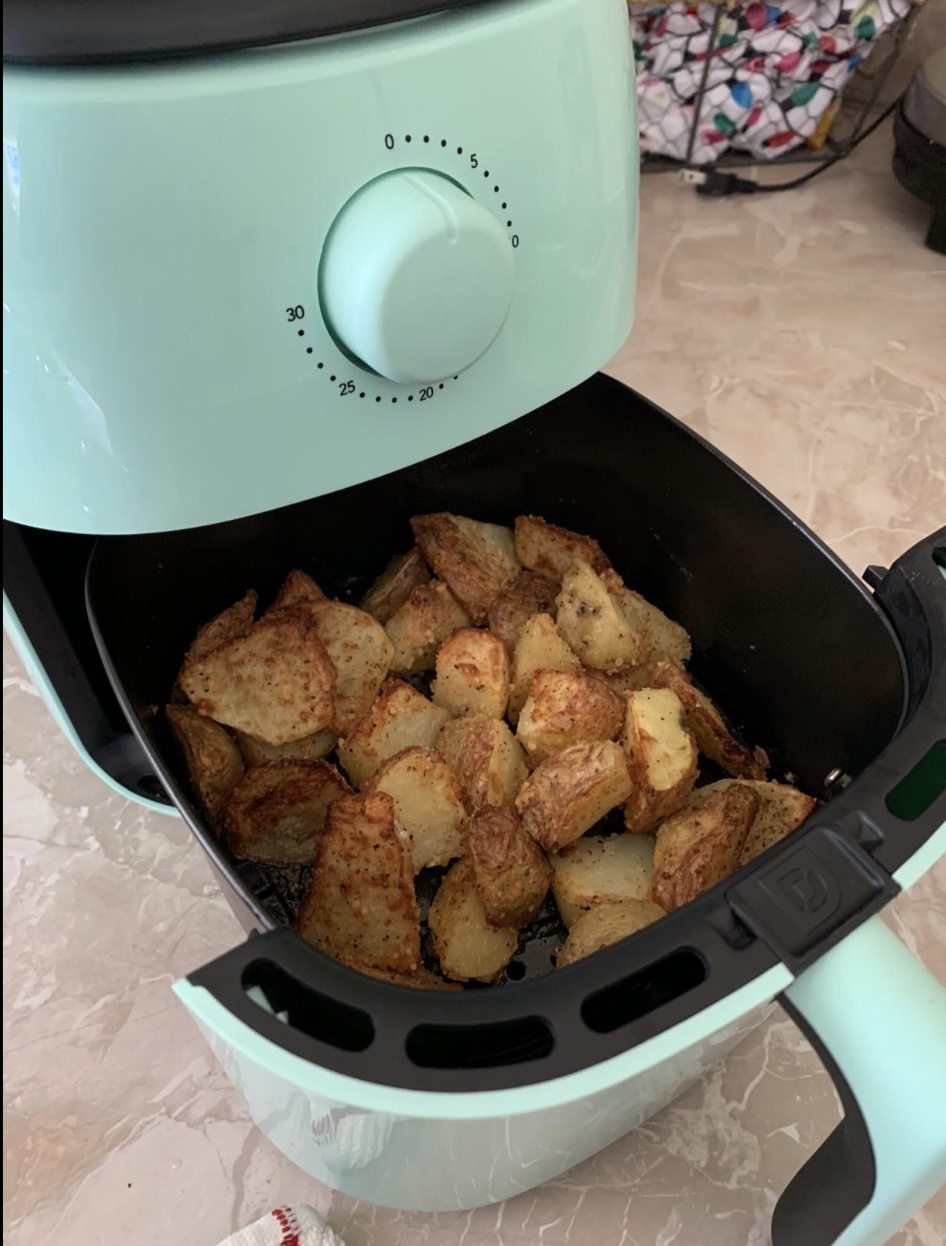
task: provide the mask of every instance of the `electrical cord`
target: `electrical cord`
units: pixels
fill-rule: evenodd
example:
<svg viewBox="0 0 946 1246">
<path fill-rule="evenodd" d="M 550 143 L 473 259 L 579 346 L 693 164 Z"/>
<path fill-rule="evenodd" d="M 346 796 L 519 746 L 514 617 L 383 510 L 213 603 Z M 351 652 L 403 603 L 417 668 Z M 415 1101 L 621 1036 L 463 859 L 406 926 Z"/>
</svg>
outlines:
<svg viewBox="0 0 946 1246">
<path fill-rule="evenodd" d="M 865 129 L 842 151 L 829 158 L 802 176 L 783 182 L 772 184 L 763 184 L 723 170 L 713 169 L 688 169 L 683 172 L 684 180 L 695 185 L 697 194 L 712 197 L 722 197 L 734 194 L 776 193 L 797 188 L 816 178 L 843 159 L 862 142 L 878 129 L 897 108 L 903 97 L 899 96 Z"/>
</svg>

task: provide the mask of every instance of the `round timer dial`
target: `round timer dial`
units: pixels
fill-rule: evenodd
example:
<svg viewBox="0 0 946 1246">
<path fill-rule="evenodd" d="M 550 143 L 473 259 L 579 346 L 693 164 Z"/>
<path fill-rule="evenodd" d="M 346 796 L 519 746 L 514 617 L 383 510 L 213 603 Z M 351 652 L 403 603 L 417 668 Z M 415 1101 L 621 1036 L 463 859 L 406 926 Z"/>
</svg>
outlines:
<svg viewBox="0 0 946 1246">
<path fill-rule="evenodd" d="M 322 313 L 335 338 L 351 357 L 383 376 L 404 384 L 437 381 L 455 375 L 475 363 L 495 340 L 508 314 L 513 292 L 514 261 L 509 239 L 494 216 L 452 180 L 435 172 L 417 169 L 388 173 L 362 187 L 341 210 L 326 239 L 318 275 Z"/>
</svg>

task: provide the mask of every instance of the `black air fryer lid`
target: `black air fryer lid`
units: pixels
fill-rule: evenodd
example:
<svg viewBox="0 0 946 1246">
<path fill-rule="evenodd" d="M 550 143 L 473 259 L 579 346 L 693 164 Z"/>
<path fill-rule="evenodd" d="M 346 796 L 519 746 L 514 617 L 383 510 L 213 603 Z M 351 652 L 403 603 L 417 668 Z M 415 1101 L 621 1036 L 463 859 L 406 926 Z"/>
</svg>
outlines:
<svg viewBox="0 0 946 1246">
<path fill-rule="evenodd" d="M 467 4 L 477 0 L 197 0 L 71 0 L 3 0 L 3 58 L 5 63 L 38 64 L 76 64 L 146 60 L 303 40 L 422 16 Z"/>
</svg>

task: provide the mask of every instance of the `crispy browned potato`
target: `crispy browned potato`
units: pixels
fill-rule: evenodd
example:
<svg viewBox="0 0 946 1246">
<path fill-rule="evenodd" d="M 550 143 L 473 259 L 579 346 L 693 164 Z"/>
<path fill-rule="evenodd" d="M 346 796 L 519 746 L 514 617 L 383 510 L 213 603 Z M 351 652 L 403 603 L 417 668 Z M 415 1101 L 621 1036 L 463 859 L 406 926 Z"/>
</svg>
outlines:
<svg viewBox="0 0 946 1246">
<path fill-rule="evenodd" d="M 553 873 L 551 885 L 554 898 L 564 924 L 570 928 L 590 909 L 606 904 L 632 900 L 642 900 L 647 898 L 653 870 L 654 840 L 651 836 L 618 834 L 609 836 L 584 836 L 560 854 L 551 858 Z"/>
<path fill-rule="evenodd" d="M 333 720 L 335 704 L 335 670 L 318 635 L 310 607 L 296 606 L 274 611 L 252 625 L 250 630 L 199 656 L 188 655 L 180 675 L 181 686 L 199 713 L 272 744 L 284 744 L 327 728 Z"/>
<path fill-rule="evenodd" d="M 550 615 L 540 614 L 527 621 L 516 645 L 511 668 L 511 688 L 508 709 L 508 717 L 513 724 L 517 723 L 522 708 L 528 696 L 535 673 L 539 670 L 569 671 L 580 667 L 580 661 L 570 648 Z"/>
<path fill-rule="evenodd" d="M 441 754 L 426 748 L 408 747 L 385 762 L 364 784 L 364 791 L 384 791 L 393 798 L 397 820 L 410 837 L 414 874 L 429 866 L 443 866 L 463 854 L 465 843 L 464 833 L 467 820 L 460 784 Z"/>
<path fill-rule="evenodd" d="M 333 731 L 320 731 L 283 745 L 271 745 L 237 730 L 233 736 L 247 767 L 255 766 L 267 761 L 276 760 L 281 758 L 312 761 L 326 758 L 336 746 L 338 737 Z"/>
<path fill-rule="evenodd" d="M 515 554 L 513 534 L 509 528 L 443 512 L 412 517 L 411 524 L 418 545 L 425 559 L 436 575 L 444 581 L 475 623 L 484 624 L 490 606 L 498 593 L 508 585 L 521 569 Z"/>
<path fill-rule="evenodd" d="M 338 758 L 352 782 L 360 786 L 386 761 L 408 747 L 434 748 L 441 728 L 450 718 L 447 711 L 433 704 L 410 685 L 398 679 L 387 679 L 381 688 L 379 697 L 346 738 L 339 741 Z"/>
<path fill-rule="evenodd" d="M 653 874 L 649 897 L 669 913 L 708 890 L 735 870 L 750 828 L 761 807 L 760 795 L 749 784 L 735 783 L 707 798 L 701 798 L 694 792 L 691 803 L 664 821 L 657 830 Z"/>
<path fill-rule="evenodd" d="M 200 716 L 191 705 L 170 704 L 166 708 L 166 716 L 184 755 L 193 788 L 206 813 L 212 828 L 219 831 L 222 827 L 224 811 L 231 794 L 243 774 L 244 766 L 239 750 L 227 731 L 213 720 Z"/>
<path fill-rule="evenodd" d="M 394 647 L 394 652 L 391 662 L 391 672 L 401 675 L 414 674 L 433 668 L 437 650 L 442 642 L 454 631 L 470 624 L 469 616 L 442 581 L 435 580 L 415 587 L 386 623 L 386 632 Z"/>
<path fill-rule="evenodd" d="M 310 602 L 325 601 L 325 594 L 314 580 L 306 573 L 295 568 L 288 575 L 272 604 L 266 613 L 289 606 L 293 606 Z"/>
<path fill-rule="evenodd" d="M 441 731 L 437 745 L 459 781 L 468 811 L 472 812 L 486 805 L 500 806 L 513 804 L 520 785 L 528 772 L 525 754 L 506 724 L 500 718 L 458 718 L 447 722 Z"/>
<path fill-rule="evenodd" d="M 558 599 L 557 625 L 568 644 L 586 666 L 611 672 L 638 666 L 645 655 L 639 633 L 632 630 L 602 581 L 587 563 L 578 560 L 571 563 L 564 573 Z"/>
<path fill-rule="evenodd" d="M 572 745 L 591 740 L 613 740 L 622 728 L 625 716 L 625 702 L 596 676 L 580 669 L 564 672 L 540 670 L 533 677 L 530 694 L 520 714 L 517 729 L 517 737 L 524 747 L 532 764 L 536 764 Z"/>
<path fill-rule="evenodd" d="M 515 811 L 510 808 L 484 807 L 472 815 L 468 832 L 469 850 L 477 891 L 489 924 L 498 927 L 523 927 L 536 915 L 547 894 L 552 872 L 545 855 L 532 838 L 525 832 Z"/>
<path fill-rule="evenodd" d="M 745 865 L 799 827 L 818 808 L 818 801 L 789 785 L 771 781 L 724 779 L 700 788 L 693 797 L 704 800 L 738 782 L 749 786 L 759 794 L 761 802 L 760 809 L 751 826 L 740 855 L 739 866 Z"/>
<path fill-rule="evenodd" d="M 502 642 L 487 629 L 462 628 L 453 632 L 441 645 L 436 658 L 436 678 L 431 686 L 432 700 L 456 717 L 480 716 L 501 718 L 505 713 L 510 688 L 508 659 Z"/>
<path fill-rule="evenodd" d="M 515 552 L 523 566 L 560 582 L 570 564 L 577 559 L 584 560 L 598 575 L 611 565 L 597 541 L 590 537 L 550 523 L 537 516 L 517 516 L 515 520 Z"/>
<path fill-rule="evenodd" d="M 631 832 L 645 832 L 654 828 L 658 822 L 684 805 L 698 775 L 696 744 L 688 728 L 682 704 L 676 694 L 665 688 L 649 688 L 629 693 L 626 703 L 626 716 L 620 742 L 626 753 L 633 789 L 624 809 L 626 829 Z"/>
<path fill-rule="evenodd" d="M 367 965 L 345 962 L 353 969 L 370 977 L 395 985 L 413 989 L 456 992 L 464 989 L 459 982 L 450 982 L 422 966 L 412 972 L 402 972 L 380 969 Z"/>
<path fill-rule="evenodd" d="M 558 585 L 553 581 L 530 571 L 523 571 L 504 589 L 495 598 L 488 611 L 488 624 L 491 631 L 500 638 L 511 656 L 525 625 L 535 615 L 544 614 L 555 618 Z"/>
<path fill-rule="evenodd" d="M 492 982 L 498 978 L 516 950 L 518 937 L 515 927 L 497 927 L 490 925 L 476 887 L 474 872 L 470 858 L 464 858 L 454 864 L 444 878 L 430 907 L 428 918 L 432 948 L 446 977 L 461 981 L 473 979 L 483 982 Z"/>
<path fill-rule="evenodd" d="M 351 790 L 336 769 L 325 761 L 278 759 L 265 762 L 250 769 L 235 787 L 226 810 L 226 835 L 229 846 L 238 858 L 281 866 L 308 865 L 314 861 L 317 840 L 324 826 L 329 803 Z"/>
<path fill-rule="evenodd" d="M 361 607 L 384 625 L 404 603 L 415 588 L 429 580 L 429 571 L 419 550 L 415 545 L 406 553 L 392 558 L 383 572 L 375 581 L 362 600 Z"/>
<path fill-rule="evenodd" d="M 736 741 L 727 728 L 719 712 L 708 696 L 695 688 L 681 669 L 670 662 L 661 662 L 656 668 L 652 681 L 654 687 L 668 688 L 675 693 L 683 705 L 689 727 L 701 752 L 719 765 L 729 774 L 739 778 L 764 779 L 769 767 L 769 759 L 764 750 L 758 747 L 750 749 Z"/>
<path fill-rule="evenodd" d="M 406 836 L 396 828 L 393 800 L 385 793 L 343 796 L 330 804 L 324 829 L 318 839 L 315 864 L 295 929 L 306 939 L 334 959 L 411 974 L 421 966 L 419 913 L 414 892 L 410 850 Z"/>
<path fill-rule="evenodd" d="M 515 803 L 527 831 L 546 851 L 555 853 L 576 840 L 613 808 L 627 799 L 632 789 L 625 756 L 619 745 L 610 741 L 595 741 L 572 746 L 543 762 L 522 785 Z"/>
<path fill-rule="evenodd" d="M 664 910 L 656 903 L 644 900 L 628 900 L 595 908 L 583 914 L 570 931 L 565 943 L 558 953 L 556 960 L 557 967 L 562 968 L 633 934 L 665 916 Z"/>
<path fill-rule="evenodd" d="M 689 635 L 684 628 L 639 594 L 625 586 L 620 576 L 611 568 L 601 574 L 602 581 L 621 611 L 627 623 L 641 638 L 645 664 L 651 674 L 659 661 L 669 660 L 681 665 L 688 661 L 692 652 L 692 643 Z M 636 684 L 640 688 L 646 684 Z"/>
<path fill-rule="evenodd" d="M 220 613 L 199 629 L 196 637 L 186 655 L 181 675 L 188 664 L 192 665 L 224 643 L 245 635 L 253 625 L 258 598 L 257 592 L 250 590 L 238 601 Z"/>
<path fill-rule="evenodd" d="M 382 626 L 368 613 L 356 607 L 335 601 L 323 601 L 310 606 L 318 635 L 336 671 L 334 730 L 343 735 L 368 712 L 388 671 L 394 649 Z"/>
</svg>

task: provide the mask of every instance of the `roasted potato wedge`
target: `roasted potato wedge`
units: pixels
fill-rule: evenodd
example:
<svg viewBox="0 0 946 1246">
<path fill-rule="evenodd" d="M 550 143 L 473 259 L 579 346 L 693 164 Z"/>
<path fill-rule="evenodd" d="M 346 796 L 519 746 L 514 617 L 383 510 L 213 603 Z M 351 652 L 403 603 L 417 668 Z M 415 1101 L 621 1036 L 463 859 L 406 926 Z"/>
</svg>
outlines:
<svg viewBox="0 0 946 1246">
<path fill-rule="evenodd" d="M 556 581 L 561 581 L 570 565 L 577 559 L 584 561 L 599 575 L 611 565 L 597 541 L 590 537 L 550 523 L 538 516 L 516 516 L 514 530 L 515 552 L 523 566 Z"/>
<path fill-rule="evenodd" d="M 244 766 L 239 749 L 227 731 L 213 720 L 201 716 L 191 705 L 171 704 L 166 707 L 167 719 L 184 755 L 193 788 L 206 814 L 212 828 L 218 831 L 222 829 L 224 812 L 231 795 L 243 774 Z"/>
<path fill-rule="evenodd" d="M 202 658 L 224 643 L 247 634 L 254 622 L 258 598 L 256 591 L 250 590 L 240 600 L 221 612 L 199 629 L 196 637 L 185 657 L 180 679 L 188 665 L 192 667 Z"/>
<path fill-rule="evenodd" d="M 406 837 L 396 826 L 393 801 L 386 793 L 344 796 L 331 803 L 323 831 L 318 838 L 315 863 L 295 929 L 306 939 L 334 959 L 405 973 L 414 973 L 421 965 L 419 913 L 414 892 L 410 847 Z"/>
<path fill-rule="evenodd" d="M 750 784 L 734 783 L 708 797 L 694 793 L 691 803 L 665 820 L 657 830 L 654 860 L 654 870 L 648 897 L 669 912 L 702 894 L 736 869 L 749 831 L 761 807 L 761 798 Z"/>
<path fill-rule="evenodd" d="M 488 624 L 491 631 L 498 636 L 511 656 L 526 623 L 535 615 L 544 614 L 554 618 L 558 586 L 554 581 L 529 571 L 523 571 L 504 589 L 495 598 L 488 611 Z"/>
<path fill-rule="evenodd" d="M 513 804 L 520 785 L 528 772 L 525 754 L 506 724 L 498 718 L 474 718 L 453 719 L 446 723 L 440 733 L 437 745 L 459 781 L 467 810 L 472 812 L 486 805 L 500 806 Z"/>
<path fill-rule="evenodd" d="M 180 685 L 199 713 L 274 745 L 285 744 L 329 727 L 335 715 L 335 670 L 317 633 L 315 622 L 307 606 L 294 606 L 271 612 L 251 626 L 248 631 L 199 656 L 188 655 L 180 675 Z"/>
<path fill-rule="evenodd" d="M 629 627 L 641 636 L 644 662 L 651 672 L 659 661 L 668 660 L 680 665 L 688 661 L 692 653 L 691 638 L 684 628 L 639 594 L 625 586 L 620 576 L 611 568 L 601 574 L 602 581 L 623 615 Z"/>
<path fill-rule="evenodd" d="M 653 871 L 654 837 L 618 834 L 609 836 L 584 836 L 560 854 L 551 858 L 553 873 L 551 887 L 558 910 L 566 927 L 571 928 L 585 912 L 601 905 L 647 898 Z"/>
<path fill-rule="evenodd" d="M 398 675 L 416 674 L 433 668 L 438 647 L 456 629 L 470 626 L 469 616 L 442 581 L 435 580 L 415 587 L 388 620 L 385 630 L 394 647 L 390 670 Z"/>
<path fill-rule="evenodd" d="M 398 679 L 387 679 L 381 688 L 379 697 L 346 738 L 339 741 L 338 758 L 352 782 L 359 787 L 386 761 L 410 746 L 434 748 L 441 728 L 449 719 L 448 712 L 432 703 L 410 685 Z"/>
<path fill-rule="evenodd" d="M 415 545 L 405 554 L 392 558 L 383 572 L 375 581 L 362 600 L 361 607 L 384 625 L 406 601 L 415 587 L 427 583 L 430 577 L 428 568 L 419 549 Z"/>
<path fill-rule="evenodd" d="M 511 670 L 511 687 L 508 708 L 508 718 L 515 725 L 529 694 L 534 675 L 539 670 L 569 671 L 580 667 L 579 659 L 570 648 L 550 615 L 539 614 L 527 621 L 522 630 L 514 651 Z"/>
<path fill-rule="evenodd" d="M 323 601 L 310 606 L 317 633 L 336 671 L 334 730 L 343 735 L 355 725 L 370 709 L 386 676 L 394 650 L 384 628 L 368 613 L 356 607 L 335 601 Z"/>
<path fill-rule="evenodd" d="M 312 761 L 324 759 L 336 748 L 338 738 L 335 732 L 326 730 L 314 733 L 283 745 L 271 745 L 238 731 L 234 732 L 234 739 L 247 767 L 255 766 L 267 761 L 277 760 L 281 758 Z"/>
<path fill-rule="evenodd" d="M 498 927 L 523 927 L 534 917 L 542 905 L 549 887 L 552 871 L 544 853 L 522 827 L 518 816 L 512 808 L 484 807 L 473 814 L 468 829 L 469 853 L 475 879 L 476 888 L 489 924 Z"/>
<path fill-rule="evenodd" d="M 760 796 L 761 804 L 744 843 L 738 864 L 745 865 L 796 829 L 817 809 L 819 802 L 792 786 L 773 781 L 725 779 L 704 786 L 693 794 L 695 800 L 705 800 L 737 783 L 751 787 Z"/>
<path fill-rule="evenodd" d="M 618 744 L 610 741 L 594 741 L 573 746 L 543 762 L 521 786 L 515 802 L 526 830 L 547 852 L 556 853 L 579 838 L 614 807 L 624 802 L 632 790 L 624 753 Z"/>
<path fill-rule="evenodd" d="M 633 790 L 624 807 L 625 827 L 630 832 L 646 832 L 685 804 L 697 777 L 698 750 L 687 724 L 683 706 L 676 694 L 665 688 L 649 688 L 629 693 L 626 702 L 626 714 L 620 742 L 627 756 Z"/>
<path fill-rule="evenodd" d="M 683 705 L 689 726 L 700 752 L 721 766 L 729 774 L 737 778 L 764 779 L 769 767 L 769 758 L 762 748 L 750 749 L 736 741 L 727 728 L 719 712 L 707 695 L 697 690 L 679 667 L 670 662 L 660 662 L 655 670 L 652 681 L 654 687 L 669 689 L 675 693 Z"/>
<path fill-rule="evenodd" d="M 431 687 L 432 700 L 456 717 L 479 716 L 501 718 L 505 712 L 510 691 L 509 664 L 503 643 L 487 629 L 462 628 L 453 632 L 441 645 L 436 658 L 436 677 Z"/>
<path fill-rule="evenodd" d="M 474 980 L 491 983 L 498 978 L 516 950 L 518 937 L 515 927 L 495 927 L 489 923 L 477 889 L 473 867 L 469 858 L 464 858 L 454 864 L 444 878 L 430 907 L 428 918 L 432 948 L 446 977 L 460 981 Z"/>
<path fill-rule="evenodd" d="M 312 602 L 324 601 L 327 597 L 312 577 L 300 570 L 295 569 L 290 571 L 272 604 L 266 613 L 286 607 Z"/>
<path fill-rule="evenodd" d="M 262 763 L 249 770 L 235 787 L 226 810 L 226 837 L 232 852 L 239 858 L 280 866 L 309 865 L 315 860 L 317 840 L 324 826 L 329 804 L 351 790 L 337 770 L 327 762 L 278 759 Z"/>
<path fill-rule="evenodd" d="M 412 972 L 403 972 L 379 969 L 375 967 L 361 964 L 345 962 L 352 968 L 370 977 L 396 985 L 413 989 L 456 992 L 464 989 L 459 982 L 449 982 L 437 974 L 422 966 Z"/>
<path fill-rule="evenodd" d="M 438 577 L 444 581 L 475 623 L 484 624 L 490 606 L 496 597 L 514 578 L 521 568 L 515 554 L 513 533 L 509 528 L 442 512 L 412 517 L 411 524 L 418 545 L 427 563 Z"/>
<path fill-rule="evenodd" d="M 464 853 L 465 845 L 465 830 L 467 819 L 460 785 L 442 755 L 429 749 L 414 746 L 406 748 L 385 762 L 363 785 L 366 792 L 381 791 L 389 794 L 394 802 L 397 821 L 410 837 L 414 874 L 429 866 L 444 866 Z"/>
<path fill-rule="evenodd" d="M 534 765 L 574 744 L 595 740 L 613 740 L 621 730 L 625 720 L 625 704 L 622 698 L 594 675 L 580 669 L 564 672 L 540 670 L 534 675 L 529 696 L 520 713 L 516 735 Z"/>
<path fill-rule="evenodd" d="M 561 590 L 557 599 L 557 625 L 568 644 L 586 666 L 599 670 L 614 672 L 640 665 L 645 655 L 641 636 L 629 626 L 623 614 L 600 578 L 586 562 L 578 560 L 571 563 L 564 572 Z"/>
<path fill-rule="evenodd" d="M 633 934 L 665 916 L 664 911 L 658 904 L 645 900 L 628 900 L 596 908 L 584 913 L 571 929 L 567 938 L 556 959 L 557 968 L 562 968 L 596 952 Z"/>
</svg>

